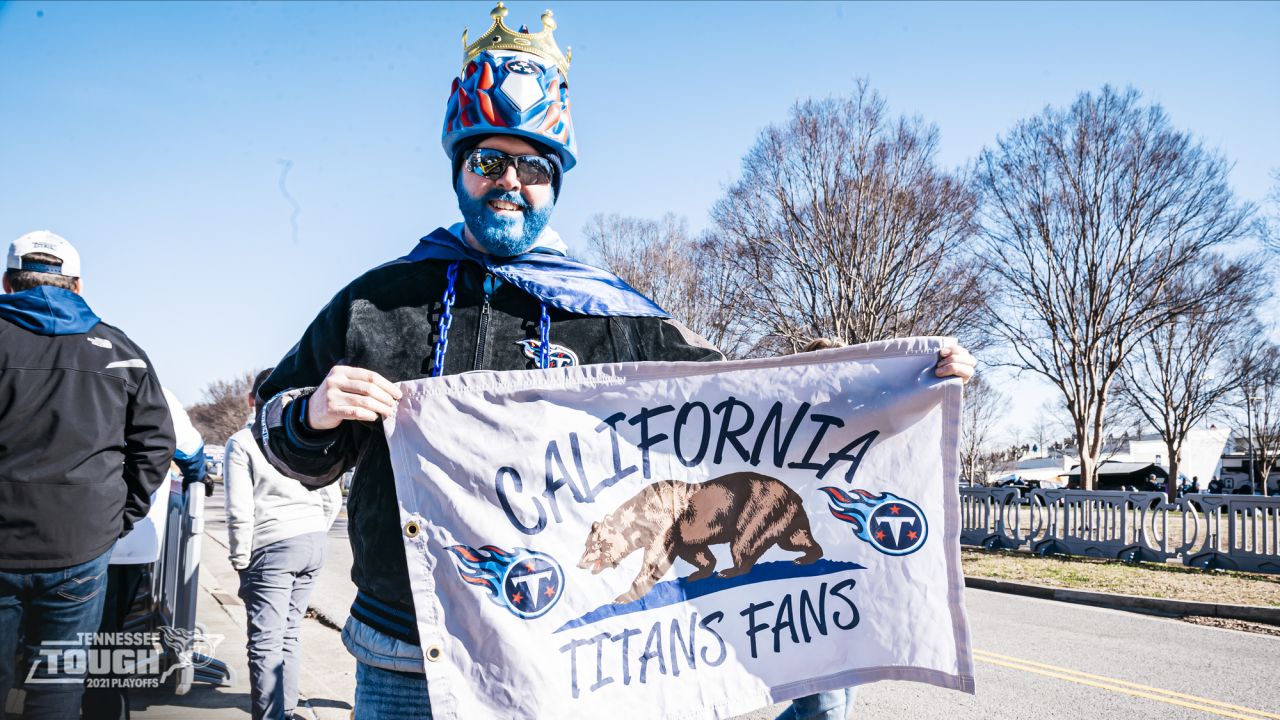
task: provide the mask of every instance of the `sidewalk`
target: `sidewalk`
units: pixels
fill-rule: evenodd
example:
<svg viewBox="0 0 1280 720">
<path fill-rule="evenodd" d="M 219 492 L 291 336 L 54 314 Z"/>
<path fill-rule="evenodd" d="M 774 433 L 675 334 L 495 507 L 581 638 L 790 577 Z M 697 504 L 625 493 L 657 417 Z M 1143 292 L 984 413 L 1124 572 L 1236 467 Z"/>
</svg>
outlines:
<svg viewBox="0 0 1280 720">
<path fill-rule="evenodd" d="M 174 695 L 171 686 L 155 690 L 135 691 L 131 694 L 131 705 L 135 717 L 151 720 L 187 720 L 194 717 L 215 719 L 250 718 L 250 704 L 244 607 L 237 596 L 238 578 L 228 561 L 221 498 L 216 496 L 208 499 L 206 506 L 206 527 L 203 537 L 199 601 L 197 619 L 207 633 L 224 636 L 213 654 L 234 670 L 234 684 L 230 687 L 216 687 L 197 682 L 185 696 Z M 315 720 L 348 720 L 355 687 L 354 660 L 342 645 L 339 632 L 309 618 L 303 621 L 301 640 L 304 658 L 299 680 L 299 716 Z M 349 559 L 330 558 L 329 562 L 346 563 L 345 571 L 349 571 Z"/>
</svg>

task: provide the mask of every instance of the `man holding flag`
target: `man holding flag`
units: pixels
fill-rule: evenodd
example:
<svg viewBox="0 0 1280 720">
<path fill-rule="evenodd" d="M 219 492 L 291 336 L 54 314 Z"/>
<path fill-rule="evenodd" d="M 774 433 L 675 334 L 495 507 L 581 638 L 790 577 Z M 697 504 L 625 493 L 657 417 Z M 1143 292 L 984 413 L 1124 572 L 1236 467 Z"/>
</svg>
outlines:
<svg viewBox="0 0 1280 720">
<path fill-rule="evenodd" d="M 342 638 L 358 662 L 355 718 L 431 718 L 390 456 L 379 421 L 393 414 L 401 393 L 394 382 L 480 370 L 519 370 L 617 362 L 722 360 L 716 349 L 614 275 L 568 258 L 566 245 L 548 223 L 567 173 L 579 160 L 568 97 L 569 59 L 552 38 L 556 23 L 547 10 L 541 31 L 512 30 L 503 22 L 508 10 L 498 3 L 489 29 L 466 47 L 461 75 L 452 81 L 441 142 L 452 163 L 451 180 L 463 221 L 433 231 L 405 256 L 367 272 L 342 289 L 322 311 L 260 389 L 255 434 L 271 463 L 312 488 L 333 483 L 347 468 L 356 468 L 348 506 L 357 596 Z M 973 371 L 973 357 L 958 347 L 944 351 L 937 373 L 967 378 Z M 847 709 L 842 707 L 807 717 L 843 717 Z"/>
</svg>

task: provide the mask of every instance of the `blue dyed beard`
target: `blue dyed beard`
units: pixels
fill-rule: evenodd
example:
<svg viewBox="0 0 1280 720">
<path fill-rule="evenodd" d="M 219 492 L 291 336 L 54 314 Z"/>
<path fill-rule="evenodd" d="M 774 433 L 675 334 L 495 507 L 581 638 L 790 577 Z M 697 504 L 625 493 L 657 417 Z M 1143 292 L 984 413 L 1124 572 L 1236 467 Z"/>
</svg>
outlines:
<svg viewBox="0 0 1280 720">
<path fill-rule="evenodd" d="M 535 207 L 529 204 L 519 192 L 509 192 L 494 188 L 479 198 L 472 196 L 468 193 L 459 179 L 455 187 L 459 205 L 465 224 L 477 242 L 488 254 L 499 257 L 510 257 L 525 253 L 532 248 L 547 224 L 554 206 L 554 200 L 541 207 Z M 490 200 L 508 201 L 522 208 L 521 215 L 516 217 L 498 215 L 487 205 Z"/>
</svg>

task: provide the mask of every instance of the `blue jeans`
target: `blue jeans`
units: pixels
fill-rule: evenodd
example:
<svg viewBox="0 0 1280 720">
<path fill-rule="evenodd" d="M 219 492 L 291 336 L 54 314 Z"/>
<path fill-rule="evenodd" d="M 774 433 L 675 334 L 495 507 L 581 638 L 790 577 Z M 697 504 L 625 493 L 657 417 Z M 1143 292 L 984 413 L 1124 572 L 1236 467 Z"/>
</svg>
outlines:
<svg viewBox="0 0 1280 720">
<path fill-rule="evenodd" d="M 0 703 L 18 678 L 25 682 L 26 696 L 23 717 L 33 720 L 40 719 L 62 720 L 79 717 L 87 665 L 88 643 L 83 642 L 81 634 L 91 634 L 99 627 L 110 554 L 110 549 L 97 558 L 75 566 L 54 570 L 0 571 Z M 15 667 L 15 658 L 21 641 L 23 662 Z"/>
<path fill-rule="evenodd" d="M 302 661 L 299 639 L 300 627 L 315 580 L 323 564 L 326 544 L 325 533 L 310 533 L 281 540 L 253 550 L 247 569 L 240 571 L 240 597 L 245 605 L 248 625 L 247 642 L 251 695 L 251 712 L 254 720 L 289 718 L 297 706 L 299 669 Z"/>
<path fill-rule="evenodd" d="M 97 631 L 104 634 L 122 632 L 148 565 L 144 564 L 113 564 L 108 567 L 102 615 Z M 130 720 L 129 695 L 127 687 L 87 687 L 82 700 L 82 720 Z M 109 680 L 115 677 L 128 677 L 105 671 L 102 677 Z M 95 651 L 107 653 L 111 651 L 100 646 L 95 646 Z M 114 647 L 123 646 L 114 643 Z"/>
<path fill-rule="evenodd" d="M 855 706 L 856 688 L 846 688 L 842 690 L 828 691 L 796 699 L 776 720 L 846 720 Z"/>
<path fill-rule="evenodd" d="M 356 685 L 353 720 L 432 720 L 432 716 L 425 675 L 384 669 L 357 660 Z"/>
</svg>

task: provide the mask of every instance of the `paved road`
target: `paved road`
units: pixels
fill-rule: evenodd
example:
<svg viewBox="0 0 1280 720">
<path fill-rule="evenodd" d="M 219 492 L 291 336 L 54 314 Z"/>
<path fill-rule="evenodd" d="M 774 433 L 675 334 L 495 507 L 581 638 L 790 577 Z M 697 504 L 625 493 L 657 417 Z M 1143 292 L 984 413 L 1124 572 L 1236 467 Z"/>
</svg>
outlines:
<svg viewBox="0 0 1280 720">
<path fill-rule="evenodd" d="M 1228 717 L 1243 720 L 1280 717 L 1280 638 L 1193 625 L 1175 620 L 973 590 L 966 593 L 976 659 L 977 696 L 968 696 L 908 683 L 879 683 L 860 692 L 858 716 L 884 718 L 944 718 L 948 720 L 1092 718 L 1168 719 Z"/>
<path fill-rule="evenodd" d="M 976 659 L 977 696 L 971 696 L 912 683 L 876 683 L 859 691 L 857 718 L 929 720 L 1045 720 L 1091 718 L 1134 720 L 1174 720 L 1224 717 L 1239 720 L 1280 720 L 1280 638 L 1193 625 L 1175 620 L 968 589 L 966 595 Z M 329 558 L 313 599 L 313 607 L 335 622 L 343 622 L 354 591 L 349 579 L 351 557 L 344 514 L 330 534 Z M 221 496 L 210 499 L 209 531 L 221 532 Z M 743 716 L 742 720 L 773 719 L 782 705 Z"/>
</svg>

